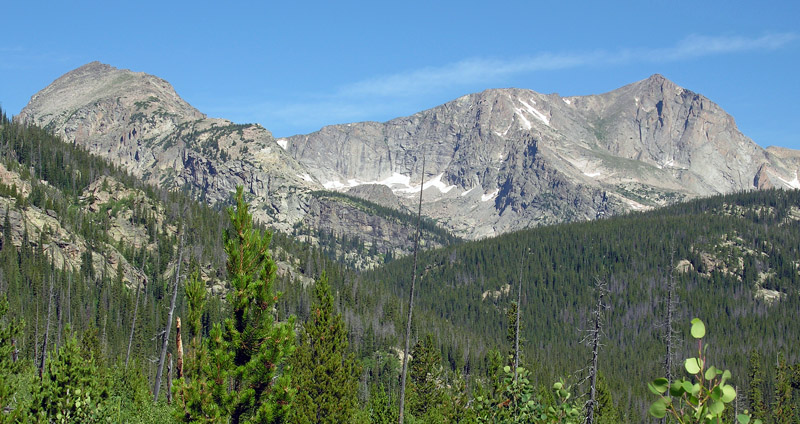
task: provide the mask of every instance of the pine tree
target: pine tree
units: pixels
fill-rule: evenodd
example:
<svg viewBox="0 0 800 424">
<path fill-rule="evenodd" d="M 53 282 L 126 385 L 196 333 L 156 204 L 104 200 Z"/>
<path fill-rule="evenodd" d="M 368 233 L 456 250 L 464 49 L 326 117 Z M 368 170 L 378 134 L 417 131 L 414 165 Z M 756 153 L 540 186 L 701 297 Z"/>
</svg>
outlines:
<svg viewBox="0 0 800 424">
<path fill-rule="evenodd" d="M 787 366 L 783 352 L 779 354 L 776 370 L 776 380 L 774 401 L 772 415 L 773 424 L 788 424 L 797 422 L 796 411 L 792 398 L 792 387 L 791 383 L 792 375 L 790 367 Z"/>
<path fill-rule="evenodd" d="M 79 345 L 76 337 L 73 333 L 58 351 L 56 357 L 48 363 L 42 379 L 33 389 L 32 401 L 29 413 L 29 419 L 33 421 L 56 422 L 77 422 L 88 423 L 105 421 L 107 414 L 107 405 L 108 392 L 102 378 L 98 376 L 98 370 L 91 352 L 84 351 Z"/>
<path fill-rule="evenodd" d="M 221 344 L 221 329 L 217 325 L 213 331 L 216 337 L 212 340 L 206 340 L 206 345 L 202 344 L 201 333 L 201 319 L 206 300 L 206 289 L 199 277 L 199 273 L 195 271 L 190 276 L 184 288 L 185 295 L 188 306 L 188 323 L 192 337 L 185 360 L 184 369 L 184 374 L 189 377 L 189 381 L 180 378 L 175 381 L 173 387 L 173 393 L 177 407 L 174 414 L 178 420 L 186 422 L 202 422 L 213 423 L 226 421 L 223 416 L 224 412 L 220 407 L 226 394 L 226 390 L 218 384 L 212 385 L 208 380 L 214 376 L 214 371 L 210 358 L 210 349 L 208 343 Z M 218 361 L 217 365 L 222 365 L 222 361 Z"/>
<path fill-rule="evenodd" d="M 389 390 L 388 392 L 382 384 L 372 388 L 369 400 L 369 414 L 370 422 L 374 424 L 393 424 L 398 422 L 398 410 L 396 406 L 396 399 Z"/>
<path fill-rule="evenodd" d="M 609 388 L 604 375 L 602 372 L 598 372 L 597 381 L 597 404 L 595 417 L 598 424 L 615 424 L 621 422 L 621 415 L 618 409 L 614 406 L 611 389 Z"/>
<path fill-rule="evenodd" d="M 286 421 L 294 393 L 290 383 L 291 368 L 287 360 L 295 350 L 294 317 L 282 323 L 275 322 L 274 307 L 280 295 L 272 292 L 276 268 L 268 250 L 271 236 L 253 228 L 252 217 L 244 200 L 242 187 L 237 187 L 236 207 L 227 209 L 233 229 L 225 234 L 225 251 L 228 257 L 227 268 L 232 290 L 227 294 L 230 313 L 223 325 L 215 325 L 196 353 L 194 366 L 187 366 L 186 375 L 191 381 L 185 384 L 176 384 L 178 410 L 176 414 L 181 420 L 189 422 L 249 422 L 270 423 Z"/>
<path fill-rule="evenodd" d="M 419 418 L 441 407 L 444 399 L 440 384 L 440 378 L 442 373 L 441 356 L 438 349 L 434 343 L 433 336 L 429 334 L 424 339 L 417 342 L 412 351 L 412 358 L 410 362 L 409 409 L 413 416 Z"/>
<path fill-rule="evenodd" d="M 753 417 L 762 419 L 766 419 L 766 408 L 763 397 L 763 374 L 761 370 L 761 356 L 757 350 L 752 350 L 749 360 L 749 367 L 748 374 L 749 386 L 747 394 L 750 411 Z"/>
<path fill-rule="evenodd" d="M 510 306 L 506 313 L 507 326 L 506 339 L 510 346 L 509 353 L 508 352 L 509 364 L 513 368 L 516 361 L 518 367 L 522 362 L 522 358 L 519 358 L 517 354 L 518 351 L 517 346 L 523 344 L 524 340 L 520 339 L 520 340 L 517 339 L 518 333 L 517 329 L 518 317 L 518 304 L 515 302 L 511 302 Z M 521 322 L 520 325 L 520 332 L 523 330 Z"/>
<path fill-rule="evenodd" d="M 344 321 L 341 315 L 335 313 L 327 276 L 323 273 L 314 288 L 316 303 L 312 306 L 310 319 L 306 324 L 293 360 L 293 368 L 297 391 L 292 410 L 291 421 L 299 423 L 332 423 L 349 422 L 357 404 L 357 366 L 352 353 L 348 353 L 348 340 Z"/>
<path fill-rule="evenodd" d="M 19 358 L 16 342 L 22 331 L 24 323 L 20 323 L 15 320 L 9 322 L 5 322 L 4 318 L 8 310 L 8 303 L 4 295 L 0 300 L 0 422 L 13 422 L 19 419 L 20 411 L 14 403 L 14 396 L 18 388 L 18 379 L 14 376 L 20 372 L 23 362 Z"/>
</svg>

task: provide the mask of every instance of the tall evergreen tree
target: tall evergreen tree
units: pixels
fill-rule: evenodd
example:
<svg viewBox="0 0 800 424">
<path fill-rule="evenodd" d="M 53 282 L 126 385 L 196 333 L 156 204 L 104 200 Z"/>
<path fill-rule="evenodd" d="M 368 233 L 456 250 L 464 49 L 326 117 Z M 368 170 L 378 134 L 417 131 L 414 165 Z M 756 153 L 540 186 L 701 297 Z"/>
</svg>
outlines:
<svg viewBox="0 0 800 424">
<path fill-rule="evenodd" d="M 749 360 L 748 378 L 749 382 L 747 396 L 748 402 L 751 414 L 755 418 L 766 419 L 766 408 L 763 397 L 763 373 L 761 370 L 761 356 L 757 350 L 752 350 Z"/>
<path fill-rule="evenodd" d="M 506 339 L 510 346 L 508 356 L 510 365 L 514 368 L 514 365 L 521 366 L 523 359 L 518 356 L 522 353 L 520 346 L 526 341 L 520 337 L 520 333 L 524 330 L 523 325 L 519 320 L 518 306 L 517 302 L 511 302 L 510 306 L 506 313 L 507 326 Z"/>
<path fill-rule="evenodd" d="M 368 408 L 370 422 L 374 424 L 395 424 L 398 420 L 398 410 L 396 406 L 396 400 L 391 391 L 387 391 L 382 384 L 378 386 L 373 386 L 370 395 Z"/>
<path fill-rule="evenodd" d="M 779 354 L 776 370 L 775 393 L 772 415 L 774 424 L 782 424 L 797 423 L 796 409 L 792 397 L 792 387 L 791 383 L 792 375 L 791 369 L 786 363 L 783 353 Z"/>
<path fill-rule="evenodd" d="M 108 415 L 107 406 L 108 391 L 102 377 L 98 377 L 98 370 L 92 353 L 81 348 L 74 333 L 59 350 L 55 358 L 47 364 L 46 370 L 40 382 L 34 386 L 29 419 L 40 422 L 78 422 L 85 423 L 105 421 Z"/>
<path fill-rule="evenodd" d="M 181 419 L 186 421 L 225 422 L 238 423 L 245 422 L 274 423 L 286 421 L 294 394 L 290 379 L 291 369 L 288 360 L 295 350 L 294 317 L 285 322 L 276 322 L 274 307 L 281 294 L 272 294 L 276 268 L 268 249 L 272 235 L 253 228 L 252 217 L 244 200 L 243 189 L 239 186 L 235 197 L 236 207 L 227 209 L 233 229 L 225 234 L 225 251 L 228 257 L 227 269 L 232 289 L 227 296 L 231 314 L 222 325 L 216 324 L 196 355 L 203 358 L 199 368 L 194 370 L 194 375 L 186 375 L 193 381 L 174 389 L 181 394 L 177 402 Z"/>
<path fill-rule="evenodd" d="M 604 375 L 602 372 L 598 372 L 597 379 L 597 393 L 595 421 L 599 424 L 616 424 L 622 422 L 622 418 L 620 412 L 614 405 L 611 388 L 609 388 Z"/>
<path fill-rule="evenodd" d="M 349 423 L 357 405 L 357 367 L 353 354 L 348 352 L 348 342 L 345 324 L 342 316 L 334 311 L 334 305 L 327 276 L 323 273 L 314 288 L 316 301 L 311 309 L 311 315 L 300 338 L 300 342 L 292 362 L 297 394 L 294 401 L 290 421 L 298 423 Z"/>
<path fill-rule="evenodd" d="M 418 341 L 414 346 L 410 363 L 409 410 L 417 419 L 443 406 L 444 396 L 442 391 L 440 378 L 442 373 L 441 356 L 431 334 L 429 334 L 423 339 Z"/>
<path fill-rule="evenodd" d="M 14 320 L 10 322 L 5 322 L 5 316 L 8 311 L 8 303 L 4 295 L 0 300 L 0 422 L 13 422 L 20 417 L 20 412 L 15 402 L 14 396 L 19 385 L 18 380 L 15 376 L 20 370 L 23 364 L 19 357 L 16 342 L 22 331 L 22 324 Z"/>
</svg>

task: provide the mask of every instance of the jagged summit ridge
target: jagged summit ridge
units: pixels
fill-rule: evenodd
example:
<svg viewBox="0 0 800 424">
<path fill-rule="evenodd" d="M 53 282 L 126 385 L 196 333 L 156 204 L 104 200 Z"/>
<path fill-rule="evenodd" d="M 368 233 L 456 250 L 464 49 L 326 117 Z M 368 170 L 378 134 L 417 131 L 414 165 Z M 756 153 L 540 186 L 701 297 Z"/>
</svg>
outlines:
<svg viewBox="0 0 800 424">
<path fill-rule="evenodd" d="M 629 210 L 642 210 L 693 197 L 755 188 L 754 179 L 763 165 L 769 163 L 765 186 L 783 186 L 794 177 L 792 165 L 769 159 L 764 150 L 737 130 L 734 119 L 706 97 L 681 87 L 658 73 L 648 78 L 600 95 L 562 97 L 523 89 L 492 89 L 470 94 L 431 109 L 383 123 L 361 123 L 328 126 L 313 134 L 293 136 L 283 141 L 286 150 L 309 169 L 309 174 L 329 188 L 344 190 L 363 183 L 385 183 L 403 200 L 419 185 L 422 155 L 426 158 L 426 195 L 430 215 L 471 238 L 496 234 L 531 225 L 592 218 Z"/>
</svg>

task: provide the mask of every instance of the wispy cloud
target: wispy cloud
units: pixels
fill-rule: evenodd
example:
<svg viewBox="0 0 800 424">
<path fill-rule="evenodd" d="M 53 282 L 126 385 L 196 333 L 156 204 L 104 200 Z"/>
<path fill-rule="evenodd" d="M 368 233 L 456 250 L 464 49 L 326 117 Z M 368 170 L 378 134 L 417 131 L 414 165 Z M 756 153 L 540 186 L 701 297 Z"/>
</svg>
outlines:
<svg viewBox="0 0 800 424">
<path fill-rule="evenodd" d="M 471 58 L 440 66 L 433 66 L 365 79 L 341 86 L 328 94 L 316 95 L 303 100 L 279 104 L 273 103 L 263 104 L 252 114 L 253 118 L 275 123 L 280 122 L 290 127 L 314 127 L 314 123 L 349 122 L 367 119 L 376 119 L 397 110 L 398 106 L 408 105 L 421 96 L 444 92 L 453 88 L 473 86 L 495 86 L 514 77 L 538 72 L 604 66 L 622 66 L 636 64 L 677 62 L 718 55 L 752 52 L 770 51 L 782 48 L 800 38 L 797 33 L 776 33 L 755 37 L 690 35 L 672 46 L 649 48 L 623 48 L 615 50 L 598 50 L 579 52 L 543 52 L 535 55 L 505 59 Z"/>
<path fill-rule="evenodd" d="M 709 36 L 691 35 L 673 46 L 664 48 L 656 48 L 620 49 L 615 51 L 599 50 L 589 52 L 569 53 L 543 53 L 533 56 L 505 60 L 473 58 L 438 67 L 430 67 L 368 79 L 344 86 L 337 93 L 341 96 L 408 96 L 454 86 L 496 81 L 515 75 L 540 71 L 558 70 L 588 66 L 681 61 L 707 56 L 751 51 L 774 50 L 798 39 L 798 35 L 794 33 L 781 33 L 752 38 L 737 36 Z"/>
</svg>

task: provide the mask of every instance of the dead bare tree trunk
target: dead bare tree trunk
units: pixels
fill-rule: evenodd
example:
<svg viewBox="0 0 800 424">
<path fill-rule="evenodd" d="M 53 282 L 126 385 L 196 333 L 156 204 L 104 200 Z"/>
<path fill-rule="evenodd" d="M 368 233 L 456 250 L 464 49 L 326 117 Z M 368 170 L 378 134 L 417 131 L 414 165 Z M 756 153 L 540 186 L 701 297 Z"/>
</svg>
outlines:
<svg viewBox="0 0 800 424">
<path fill-rule="evenodd" d="M 177 367 L 177 375 L 179 379 L 183 377 L 183 348 L 181 332 L 181 321 L 180 317 L 176 317 L 176 345 Z"/>
<path fill-rule="evenodd" d="M 55 351 L 58 351 L 62 335 L 62 294 L 63 296 L 62 289 L 59 283 L 59 288 L 58 293 L 56 297 L 56 303 L 57 327 L 57 331 L 55 343 Z"/>
<path fill-rule="evenodd" d="M 67 322 L 71 327 L 71 290 L 72 276 L 72 272 L 70 272 L 68 276 L 68 280 L 67 305 Z"/>
<path fill-rule="evenodd" d="M 404 418 L 404 408 L 406 381 L 411 330 L 414 296 L 417 273 L 417 266 L 418 248 L 420 236 L 421 212 L 424 185 L 425 169 L 425 156 L 423 156 L 421 179 L 420 193 L 418 209 L 418 217 L 414 249 L 413 270 L 412 281 L 409 298 L 409 308 L 408 312 L 402 368 L 401 377 L 401 390 L 399 404 L 399 424 L 403 424 Z"/>
<path fill-rule="evenodd" d="M 51 274 L 50 281 L 50 286 L 48 303 L 48 307 L 46 327 L 44 336 L 44 340 L 42 350 L 41 360 L 39 368 L 39 374 L 40 380 L 43 376 L 44 370 L 46 362 L 48 346 L 49 334 L 49 330 L 51 318 L 51 311 L 53 292 L 53 278 Z"/>
<path fill-rule="evenodd" d="M 589 399 L 586 405 L 587 413 L 585 423 L 590 424 L 594 423 L 595 408 L 597 403 L 596 398 L 596 384 L 598 369 L 598 356 L 601 345 L 600 340 L 602 334 L 603 318 L 604 310 L 608 307 L 603 303 L 603 299 L 607 291 L 606 285 L 600 280 L 596 278 L 595 289 L 598 293 L 598 299 L 596 308 L 593 314 L 593 328 L 589 333 L 592 350 L 592 362 L 589 375 L 590 383 L 590 388 Z"/>
<path fill-rule="evenodd" d="M 16 339 L 11 338 L 12 356 L 12 362 L 15 363 L 17 362 L 18 358 L 18 350 L 16 346 Z"/>
<path fill-rule="evenodd" d="M 516 312 L 515 325 L 514 368 L 514 381 L 517 382 L 518 374 L 520 351 L 519 345 L 520 339 L 520 325 L 521 303 L 522 274 L 523 265 L 528 250 L 524 252 L 520 263 L 518 281 L 518 295 Z"/>
<path fill-rule="evenodd" d="M 671 251 L 669 275 L 667 282 L 667 300 L 666 311 L 665 334 L 666 352 L 664 365 L 666 373 L 667 380 L 671 383 L 673 379 L 672 371 L 673 367 L 673 362 L 672 364 L 674 345 L 674 337 L 673 320 L 675 308 L 674 289 L 674 247 Z M 663 424 L 666 424 L 666 418 L 663 418 L 659 421 Z"/>
<path fill-rule="evenodd" d="M 179 246 L 179 258 L 176 267 L 175 280 L 170 309 L 167 320 L 166 328 L 163 335 L 163 342 L 154 387 L 154 402 L 157 402 L 160 389 L 163 370 L 167 352 L 169 336 L 175 307 L 178 290 L 180 275 L 180 269 L 182 260 L 184 234 L 182 230 Z"/>
<path fill-rule="evenodd" d="M 139 299 L 140 293 L 141 281 L 137 285 L 135 305 L 135 309 L 134 309 L 132 321 L 131 328 L 127 350 L 125 364 L 125 368 L 127 369 L 129 361 L 132 344 L 138 312 Z"/>
<path fill-rule="evenodd" d="M 39 301 L 35 301 L 36 307 L 35 331 L 33 345 L 34 343 L 34 354 L 33 361 L 35 364 L 37 360 L 39 360 L 39 330 Z"/>
<path fill-rule="evenodd" d="M 173 376 L 173 365 L 172 354 L 168 352 L 168 374 L 167 387 L 167 391 L 166 395 L 168 404 L 171 404 L 172 400 L 172 396 L 171 392 Z"/>
<path fill-rule="evenodd" d="M 673 319 L 674 305 L 673 295 L 674 289 L 674 283 L 671 276 L 668 281 L 667 309 L 666 326 L 666 356 L 665 360 L 666 376 L 667 380 L 671 383 L 673 380 L 672 372 L 673 366 L 672 362 L 673 350 L 673 327 L 672 323 Z"/>
</svg>

